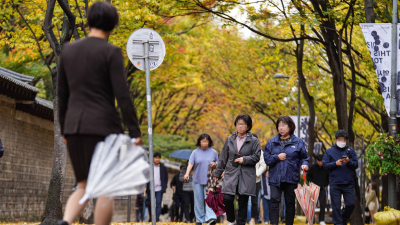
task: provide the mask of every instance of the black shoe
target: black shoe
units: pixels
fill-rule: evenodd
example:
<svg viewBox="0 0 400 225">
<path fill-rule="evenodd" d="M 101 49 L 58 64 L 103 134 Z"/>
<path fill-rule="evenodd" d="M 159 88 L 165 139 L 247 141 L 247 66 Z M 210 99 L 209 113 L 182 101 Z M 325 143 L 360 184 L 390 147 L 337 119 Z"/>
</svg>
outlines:
<svg viewBox="0 0 400 225">
<path fill-rule="evenodd" d="M 196 225 L 202 225 L 202 223 L 197 223 L 196 221 Z"/>
<path fill-rule="evenodd" d="M 216 224 L 216 220 L 215 219 L 211 219 L 206 222 L 207 224 L 208 225 L 215 225 Z"/>
<path fill-rule="evenodd" d="M 61 220 L 57 222 L 57 225 L 69 225 L 67 221 L 66 221 Z"/>
</svg>

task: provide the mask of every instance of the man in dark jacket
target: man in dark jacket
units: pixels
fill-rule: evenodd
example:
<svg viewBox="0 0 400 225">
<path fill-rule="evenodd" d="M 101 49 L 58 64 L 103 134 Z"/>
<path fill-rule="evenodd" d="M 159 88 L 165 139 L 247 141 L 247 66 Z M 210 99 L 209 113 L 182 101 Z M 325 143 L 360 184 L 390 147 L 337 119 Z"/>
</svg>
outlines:
<svg viewBox="0 0 400 225">
<path fill-rule="evenodd" d="M 160 163 L 161 158 L 161 154 L 157 152 L 156 151 L 153 155 L 154 169 L 154 185 L 155 189 L 156 211 L 156 219 L 157 223 L 161 214 L 161 206 L 163 197 L 163 193 L 165 193 L 167 188 L 168 178 L 168 174 L 167 169 L 164 165 Z M 150 218 L 151 220 L 151 207 L 150 209 L 151 204 L 149 203 L 148 202 L 149 208 L 149 212 Z M 148 184 L 147 192 L 149 193 L 150 189 Z M 149 197 L 150 199 L 150 195 L 148 195 Z"/>
<path fill-rule="evenodd" d="M 328 171 L 323 168 L 323 155 L 318 155 L 314 158 L 316 158 L 316 163 L 310 167 L 310 169 L 308 173 L 307 174 L 307 178 L 308 182 L 312 182 L 320 187 L 320 192 L 318 200 L 319 200 L 320 204 L 320 208 L 319 219 L 320 225 L 325 225 L 325 217 L 326 195 L 326 189 L 329 183 L 329 175 Z"/>
<path fill-rule="evenodd" d="M 175 175 L 174 176 L 170 184 L 171 188 L 172 188 L 174 193 L 173 195 L 173 199 L 175 207 L 175 214 L 173 218 L 174 218 L 174 222 L 182 222 L 183 216 L 183 206 L 184 208 L 183 201 L 183 183 L 180 181 L 179 176 L 181 172 L 183 167 L 186 167 L 182 165 L 180 167 L 180 171 Z"/>
<path fill-rule="evenodd" d="M 355 201 L 354 185 L 355 187 L 354 178 L 355 174 L 354 171 L 358 166 L 357 156 L 353 148 L 348 147 L 346 143 L 348 135 L 346 131 L 342 130 L 338 130 L 335 135 L 336 143 L 331 148 L 327 150 L 323 158 L 323 168 L 329 171 L 329 178 L 333 217 L 333 221 L 335 225 L 342 225 L 346 224 L 354 209 Z M 345 207 L 342 213 L 341 206 L 341 198 L 342 194 L 344 199 Z"/>
</svg>

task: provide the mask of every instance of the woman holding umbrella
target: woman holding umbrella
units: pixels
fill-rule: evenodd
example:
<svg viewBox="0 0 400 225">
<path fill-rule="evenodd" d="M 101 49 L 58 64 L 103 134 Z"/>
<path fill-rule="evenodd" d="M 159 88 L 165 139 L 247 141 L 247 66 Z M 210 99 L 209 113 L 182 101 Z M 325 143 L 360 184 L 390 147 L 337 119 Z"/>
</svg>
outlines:
<svg viewBox="0 0 400 225">
<path fill-rule="evenodd" d="M 246 224 L 247 214 L 247 208 L 249 196 L 256 196 L 256 170 L 255 165 L 259 162 L 261 151 L 258 138 L 253 134 L 250 131 L 252 127 L 252 120 L 250 116 L 246 114 L 240 114 L 236 119 L 234 123 L 236 130 L 232 135 L 227 138 L 219 159 L 217 167 L 214 173 L 214 179 L 218 181 L 224 171 L 224 183 L 221 191 L 224 195 L 224 202 L 228 223 L 228 225 L 235 225 L 235 213 L 234 204 L 235 196 L 239 195 L 239 204 L 237 224 L 242 225 Z"/>
<path fill-rule="evenodd" d="M 288 116 L 281 116 L 276 123 L 276 127 L 278 134 L 267 143 L 265 147 L 264 156 L 265 161 L 269 168 L 270 177 L 269 182 L 271 191 L 270 210 L 270 218 L 271 224 L 278 224 L 279 220 L 279 205 L 282 191 L 283 191 L 286 205 L 286 224 L 291 225 L 293 224 L 295 213 L 295 190 L 300 180 L 300 168 L 308 171 L 309 157 L 304 146 L 303 140 L 294 135 L 295 125 L 292 119 Z"/>
<path fill-rule="evenodd" d="M 215 214 L 212 209 L 205 204 L 206 194 L 206 190 L 208 179 L 207 175 L 209 169 L 212 169 L 216 167 L 216 163 L 218 160 L 218 155 L 216 151 L 212 148 L 213 144 L 211 137 L 207 134 L 201 134 L 198 139 L 196 143 L 197 149 L 193 151 L 190 157 L 188 166 L 186 172 L 184 176 L 184 180 L 188 180 L 190 172 L 194 167 L 193 178 L 194 204 L 194 207 L 196 219 L 196 224 L 206 223 L 211 224 L 215 224 L 217 219 Z"/>
<path fill-rule="evenodd" d="M 119 21 L 118 13 L 115 7 L 107 2 L 96 2 L 88 10 L 87 20 L 90 30 L 87 38 L 65 44 L 57 66 L 58 81 L 57 86 L 59 113 L 59 118 L 61 129 L 61 134 L 65 137 L 64 141 L 67 145 L 78 188 L 68 199 L 64 213 L 63 221 L 58 222 L 59 225 L 67 225 L 72 224 L 86 206 L 87 201 L 83 204 L 79 204 L 79 200 L 84 196 L 89 170 L 96 144 L 102 141 L 110 134 L 116 134 L 124 132 L 119 114 L 115 107 L 116 98 L 121 109 L 125 124 L 128 128 L 130 136 L 136 139 L 136 145 L 141 145 L 141 135 L 134 107 L 126 81 L 124 70 L 124 60 L 121 49 L 108 43 L 108 39 L 112 31 Z M 105 225 L 111 222 L 113 211 L 113 201 L 106 197 L 100 197 L 97 201 L 94 220 L 96 225 Z"/>
</svg>

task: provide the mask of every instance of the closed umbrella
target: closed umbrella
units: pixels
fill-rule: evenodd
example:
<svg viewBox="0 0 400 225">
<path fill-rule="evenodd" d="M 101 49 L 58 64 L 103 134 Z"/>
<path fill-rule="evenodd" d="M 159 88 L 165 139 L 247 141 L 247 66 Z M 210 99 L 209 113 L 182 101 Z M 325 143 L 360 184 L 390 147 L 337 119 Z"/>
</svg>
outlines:
<svg viewBox="0 0 400 225">
<path fill-rule="evenodd" d="M 178 150 L 170 154 L 168 157 L 180 159 L 189 160 L 191 153 L 192 155 L 193 150 L 187 149 L 180 149 L 182 150 Z"/>
<path fill-rule="evenodd" d="M 87 184 L 84 195 L 78 203 L 82 204 L 89 199 L 104 196 L 112 197 L 117 196 L 136 195 L 144 192 L 144 188 L 149 181 L 150 174 L 149 169 L 150 168 L 147 157 L 143 148 L 135 145 L 131 142 L 129 137 L 123 134 L 113 134 L 106 137 L 105 141 L 97 144 L 92 160 L 89 172 Z M 124 157 L 120 157 L 122 146 L 127 146 L 126 152 L 123 153 Z"/>
<path fill-rule="evenodd" d="M 319 194 L 320 190 L 319 186 L 311 182 L 310 182 L 308 186 L 306 183 L 305 172 L 303 168 L 304 183 L 302 187 L 299 183 L 297 189 L 295 189 L 295 193 L 300 205 L 303 210 L 308 221 L 308 224 L 311 225 L 313 224 L 313 220 L 315 212 L 315 209 Z"/>
</svg>

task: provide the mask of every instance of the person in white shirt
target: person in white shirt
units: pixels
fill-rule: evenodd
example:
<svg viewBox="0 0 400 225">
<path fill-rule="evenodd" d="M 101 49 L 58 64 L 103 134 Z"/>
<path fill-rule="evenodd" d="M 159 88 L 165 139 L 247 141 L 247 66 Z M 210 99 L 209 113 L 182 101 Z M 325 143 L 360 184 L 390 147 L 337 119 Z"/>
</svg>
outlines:
<svg viewBox="0 0 400 225">
<path fill-rule="evenodd" d="M 263 173 L 261 177 L 262 181 L 262 192 L 263 208 L 264 222 L 265 224 L 269 224 L 269 209 L 270 205 L 271 193 L 270 186 L 268 181 L 269 177 L 269 173 L 268 170 L 264 173 Z"/>
<path fill-rule="evenodd" d="M 256 164 L 256 192 L 257 196 L 252 196 L 249 198 L 248 207 L 248 215 L 249 225 L 255 225 L 260 219 L 260 210 L 261 190 L 261 177 L 264 173 L 266 170 L 266 165 L 263 157 L 260 157 L 260 161 Z M 263 155 L 263 153 L 261 150 L 261 155 Z"/>
</svg>

